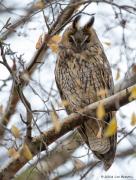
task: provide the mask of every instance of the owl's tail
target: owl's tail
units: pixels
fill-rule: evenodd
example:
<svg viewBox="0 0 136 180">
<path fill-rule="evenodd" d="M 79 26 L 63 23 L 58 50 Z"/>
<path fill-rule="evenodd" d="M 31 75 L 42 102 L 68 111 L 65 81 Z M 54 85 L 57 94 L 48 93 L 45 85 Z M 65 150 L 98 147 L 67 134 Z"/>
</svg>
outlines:
<svg viewBox="0 0 136 180">
<path fill-rule="evenodd" d="M 106 153 L 102 154 L 98 153 L 100 152 L 94 151 L 93 152 L 97 158 L 101 160 L 102 162 L 103 160 L 104 165 L 104 169 L 107 171 L 111 166 L 114 160 L 115 156 L 116 149 L 117 137 L 117 133 L 116 133 L 111 137 L 109 138 L 110 144 L 110 148 Z"/>
<path fill-rule="evenodd" d="M 114 160 L 116 149 L 117 138 L 117 134 L 115 133 L 113 136 L 109 137 L 99 137 L 98 139 L 97 135 L 99 130 L 98 123 L 96 123 L 96 121 L 90 119 L 90 120 L 85 122 L 79 129 L 79 133 L 80 133 L 83 139 L 95 155 L 98 159 L 100 159 L 104 164 L 104 169 L 107 170 L 109 169 L 112 164 Z M 103 122 L 102 126 L 104 127 L 103 130 L 105 129 L 105 125 L 103 120 L 102 122 Z"/>
</svg>

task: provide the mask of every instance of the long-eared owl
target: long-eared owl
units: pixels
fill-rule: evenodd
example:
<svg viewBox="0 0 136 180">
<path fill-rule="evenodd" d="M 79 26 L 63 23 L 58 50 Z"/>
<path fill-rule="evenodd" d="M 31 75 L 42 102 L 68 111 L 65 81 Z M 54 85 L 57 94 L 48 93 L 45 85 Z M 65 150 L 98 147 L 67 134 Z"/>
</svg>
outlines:
<svg viewBox="0 0 136 180">
<path fill-rule="evenodd" d="M 93 27 L 94 17 L 91 17 L 84 27 L 79 27 L 79 21 L 81 16 L 77 16 L 73 21 L 71 25 L 64 31 L 59 47 L 57 62 L 56 61 L 55 75 L 56 83 L 62 100 L 67 102 L 65 107 L 68 114 L 79 111 L 86 106 L 94 102 L 98 101 L 103 98 L 97 93 L 103 89 L 107 90 L 106 98 L 114 93 L 114 87 L 110 65 L 104 52 L 103 46 L 99 40 L 97 35 Z M 92 120 L 87 117 L 89 121 L 85 121 L 78 129 L 79 132 L 85 142 L 99 160 L 103 161 L 105 170 L 109 169 L 109 168 L 113 162 L 115 155 L 117 138 L 116 140 L 116 133 L 110 137 L 106 137 L 103 135 L 105 130 L 113 115 L 112 111 L 111 113 L 106 114 L 104 119 L 101 123 L 102 128 L 101 137 L 97 136 L 99 128 L 97 120 Z"/>
</svg>

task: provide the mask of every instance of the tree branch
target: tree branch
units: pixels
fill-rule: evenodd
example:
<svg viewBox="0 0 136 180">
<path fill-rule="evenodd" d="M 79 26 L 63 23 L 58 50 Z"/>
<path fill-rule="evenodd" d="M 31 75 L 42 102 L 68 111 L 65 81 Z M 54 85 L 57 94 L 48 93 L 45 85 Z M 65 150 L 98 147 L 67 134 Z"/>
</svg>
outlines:
<svg viewBox="0 0 136 180">
<path fill-rule="evenodd" d="M 39 143 L 40 147 L 42 144 L 42 148 L 40 149 L 44 150 L 45 148 L 44 142 L 47 145 L 49 145 L 65 134 L 72 130 L 83 123 L 84 123 L 85 119 L 84 117 L 88 117 L 92 124 L 96 116 L 96 110 L 99 104 L 101 103 L 104 105 L 106 113 L 119 110 L 119 108 L 129 103 L 130 103 L 129 97 L 131 93 L 133 88 L 136 88 L 136 85 L 133 85 L 127 89 L 123 90 L 116 94 L 105 99 L 94 103 L 87 106 L 82 110 L 79 111 L 81 112 L 74 113 L 63 119 L 61 123 L 61 130 L 58 132 L 56 132 L 54 127 L 53 127 L 49 130 L 38 137 L 34 138 L 33 139 L 32 144 L 35 144 L 36 147 Z"/>
</svg>

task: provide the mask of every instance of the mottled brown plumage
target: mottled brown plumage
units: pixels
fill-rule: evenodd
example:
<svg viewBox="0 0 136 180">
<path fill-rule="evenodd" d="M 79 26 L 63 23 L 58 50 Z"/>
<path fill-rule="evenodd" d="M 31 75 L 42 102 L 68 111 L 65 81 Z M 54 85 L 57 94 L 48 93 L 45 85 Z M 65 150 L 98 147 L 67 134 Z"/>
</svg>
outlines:
<svg viewBox="0 0 136 180">
<path fill-rule="evenodd" d="M 88 23 L 84 27 L 80 28 L 78 24 L 79 22 L 80 16 L 76 17 L 71 26 L 66 29 L 63 35 L 60 43 L 57 61 L 56 63 L 55 74 L 56 81 L 60 95 L 63 101 L 65 100 L 69 103 L 66 107 L 67 114 L 77 111 L 86 106 L 103 98 L 98 96 L 98 92 L 102 89 L 107 89 L 107 96 L 112 95 L 114 87 L 113 82 L 112 75 L 109 63 L 104 52 L 102 45 L 99 40 L 97 36 L 95 31 L 92 26 L 94 21 L 94 17 L 92 17 Z M 97 136 L 99 129 L 98 122 L 90 120 L 87 121 L 78 129 L 83 139 L 89 147 L 98 158 L 104 162 L 104 166 L 106 170 L 110 167 L 114 159 L 116 147 L 116 134 L 111 137 L 104 137 L 98 138 Z M 102 136 L 106 127 L 112 116 L 112 112 L 106 115 L 104 120 L 99 123 L 102 128 Z M 89 119 L 89 117 L 86 118 Z"/>
</svg>

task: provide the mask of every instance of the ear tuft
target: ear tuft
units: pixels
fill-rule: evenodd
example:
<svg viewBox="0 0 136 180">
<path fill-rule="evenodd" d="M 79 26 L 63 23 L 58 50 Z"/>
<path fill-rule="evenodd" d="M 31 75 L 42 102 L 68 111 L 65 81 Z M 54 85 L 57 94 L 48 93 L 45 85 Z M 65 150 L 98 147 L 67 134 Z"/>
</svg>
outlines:
<svg viewBox="0 0 136 180">
<path fill-rule="evenodd" d="M 94 19 L 95 20 L 94 16 L 92 16 L 88 23 L 85 25 L 84 29 L 88 29 L 91 28 L 94 23 Z"/>
<path fill-rule="evenodd" d="M 77 25 L 81 17 L 81 15 L 78 15 L 78 17 L 77 15 L 73 21 L 72 26 L 74 29 L 77 29 Z"/>
</svg>

